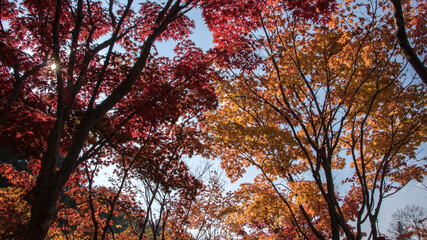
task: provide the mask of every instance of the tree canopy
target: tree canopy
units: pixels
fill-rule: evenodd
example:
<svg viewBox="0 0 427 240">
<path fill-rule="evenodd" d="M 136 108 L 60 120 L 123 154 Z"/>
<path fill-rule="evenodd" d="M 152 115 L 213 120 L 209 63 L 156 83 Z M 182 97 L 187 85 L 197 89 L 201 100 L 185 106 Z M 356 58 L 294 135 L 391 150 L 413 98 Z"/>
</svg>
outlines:
<svg viewBox="0 0 427 240">
<path fill-rule="evenodd" d="M 411 180 L 422 181 L 426 174 L 425 154 L 420 154 L 420 146 L 426 142 L 426 86 L 423 73 L 426 56 L 426 1 L 373 1 L 215 0 L 120 1 L 74 0 L 0 0 L 0 150 L 5 153 L 1 163 L 0 213 L 0 239 L 342 239 L 379 238 L 377 223 L 383 199 L 400 190 Z M 220 159 L 222 167 L 232 181 L 238 180 L 250 165 L 259 169 L 261 174 L 235 191 L 227 193 L 220 174 L 209 169 L 209 163 L 196 160 L 195 155 Z M 195 23 L 187 13 L 199 10 L 213 38 L 214 48 L 204 51 L 190 39 Z M 156 49 L 162 41 L 175 43 L 174 57 L 161 56 Z M 96 180 L 109 170 L 109 186 Z"/>
</svg>

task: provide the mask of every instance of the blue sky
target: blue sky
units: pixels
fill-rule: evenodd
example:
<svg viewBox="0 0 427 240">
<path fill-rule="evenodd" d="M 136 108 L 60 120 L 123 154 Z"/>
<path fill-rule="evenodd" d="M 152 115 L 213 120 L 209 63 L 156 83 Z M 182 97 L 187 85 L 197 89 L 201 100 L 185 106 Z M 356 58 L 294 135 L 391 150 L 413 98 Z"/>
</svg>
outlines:
<svg viewBox="0 0 427 240">
<path fill-rule="evenodd" d="M 213 39 L 212 35 L 208 29 L 202 17 L 200 9 L 192 9 L 187 15 L 195 21 L 196 27 L 193 32 L 191 36 L 191 40 L 195 42 L 196 46 L 200 47 L 201 49 L 205 51 L 213 47 Z M 173 41 L 167 41 L 165 42 L 159 42 L 155 44 L 158 51 L 159 55 L 171 57 L 175 55 L 173 50 L 177 43 Z"/>
</svg>

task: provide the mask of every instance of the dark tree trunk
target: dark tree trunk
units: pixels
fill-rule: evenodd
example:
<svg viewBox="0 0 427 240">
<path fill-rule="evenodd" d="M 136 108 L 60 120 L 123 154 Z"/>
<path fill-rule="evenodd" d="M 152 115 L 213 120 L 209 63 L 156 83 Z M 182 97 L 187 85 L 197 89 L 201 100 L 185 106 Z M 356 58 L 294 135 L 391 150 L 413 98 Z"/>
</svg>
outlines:
<svg viewBox="0 0 427 240">
<path fill-rule="evenodd" d="M 39 178 L 37 182 L 36 188 L 34 190 L 34 199 L 31 210 L 31 219 L 28 226 L 27 234 L 25 240 L 41 240 L 45 238 L 47 234 L 52 221 L 55 216 L 56 212 L 56 203 L 59 194 L 57 190 L 55 181 L 51 181 L 50 178 L 55 177 L 54 176 Z"/>
</svg>

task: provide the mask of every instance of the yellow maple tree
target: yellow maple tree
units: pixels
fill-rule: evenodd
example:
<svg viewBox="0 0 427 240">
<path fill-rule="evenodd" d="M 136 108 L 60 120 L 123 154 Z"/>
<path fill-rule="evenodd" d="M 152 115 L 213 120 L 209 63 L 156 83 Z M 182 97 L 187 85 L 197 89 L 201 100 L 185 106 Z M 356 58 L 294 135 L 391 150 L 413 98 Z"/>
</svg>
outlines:
<svg viewBox="0 0 427 240">
<path fill-rule="evenodd" d="M 222 158 L 222 166 L 232 180 L 240 179 L 248 166 L 256 166 L 262 173 L 254 183 L 243 186 L 236 194 L 236 199 L 240 199 L 241 205 L 230 217 L 239 228 L 254 229 L 261 226 L 272 231 L 262 231 L 264 235 L 251 235 L 263 239 L 278 230 L 266 225 L 267 221 L 257 219 L 273 214 L 274 222 L 287 218 L 299 238 L 338 239 L 343 235 L 348 239 L 360 239 L 367 234 L 375 239 L 379 236 L 377 225 L 379 211 L 384 198 L 398 191 L 413 179 L 420 181 L 426 176 L 425 158 L 419 155 L 419 146 L 427 141 L 426 87 L 408 67 L 408 63 L 399 55 L 398 46 L 390 27 L 393 21 L 390 6 L 386 0 L 365 2 L 348 0 L 342 2 L 327 23 L 309 24 L 290 14 L 279 4 L 265 8 L 262 19 L 263 33 L 253 33 L 263 44 L 257 45 L 257 54 L 265 61 L 256 69 L 228 69 L 223 81 L 218 82 L 217 88 L 221 101 L 219 109 L 210 115 L 207 129 L 210 133 L 208 154 Z M 421 2 L 407 2 L 407 9 L 417 9 Z M 415 43 L 427 40 L 424 36 L 416 36 Z M 367 232 L 362 231 L 362 224 L 370 225 Z M 238 222 L 238 216 L 247 216 Z"/>
</svg>

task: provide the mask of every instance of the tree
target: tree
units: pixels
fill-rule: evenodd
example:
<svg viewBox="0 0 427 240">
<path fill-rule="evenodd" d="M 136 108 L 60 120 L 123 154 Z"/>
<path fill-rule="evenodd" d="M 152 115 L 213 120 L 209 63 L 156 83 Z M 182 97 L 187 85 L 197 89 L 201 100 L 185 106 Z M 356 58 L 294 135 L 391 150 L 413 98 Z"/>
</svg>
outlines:
<svg viewBox="0 0 427 240">
<path fill-rule="evenodd" d="M 223 179 L 223 174 L 221 174 L 216 171 L 210 171 L 205 182 L 204 180 L 204 186 L 191 206 L 189 210 L 189 226 L 193 231 L 193 239 L 197 240 L 208 239 L 216 240 L 219 239 L 233 239 L 232 231 L 228 228 L 231 224 L 227 221 L 227 213 L 235 204 L 231 199 L 230 192 L 227 192 L 225 188 L 225 183 Z"/>
<path fill-rule="evenodd" d="M 221 101 L 219 110 L 210 115 L 211 124 L 206 128 L 212 133 L 209 140 L 209 154 L 222 157 L 222 165 L 233 180 L 239 179 L 249 165 L 259 168 L 261 174 L 253 184 L 245 185 L 236 195 L 243 209 L 251 209 L 250 212 L 237 210 L 233 213 L 243 219 L 239 229 L 253 229 L 241 234 L 246 239 L 274 236 L 279 232 L 288 229 L 295 232 L 295 238 L 308 239 L 339 239 L 344 236 L 348 239 L 360 239 L 366 235 L 374 239 L 378 238 L 377 221 L 383 199 L 397 192 L 412 180 L 420 181 L 425 177 L 426 166 L 417 149 L 426 139 L 426 88 L 419 79 L 406 69 L 406 63 L 398 57 L 393 35 L 387 30 L 392 20 L 388 3 L 384 1 L 365 3 L 354 1 L 344 1 L 330 19 L 307 25 L 304 19 L 287 12 L 283 5 L 269 5 L 260 10 L 257 22 L 262 30 L 246 33 L 253 39 L 245 50 L 250 51 L 253 62 L 259 64 L 250 66 L 218 62 L 228 74 L 217 86 Z M 361 227 L 366 222 L 369 226 L 368 233 L 363 232 Z M 285 220 L 278 220 L 281 215 Z"/>
<path fill-rule="evenodd" d="M 40 160 L 40 168 L 34 188 L 29 192 L 31 215 L 28 225 L 26 239 L 44 239 L 55 215 L 57 201 L 62 190 L 81 164 L 105 150 L 105 146 L 115 133 L 127 127 L 126 131 L 134 138 L 150 135 L 159 126 L 166 126 L 186 114 L 194 115 L 200 109 L 213 107 L 216 100 L 208 81 L 215 75 L 210 73 L 209 62 L 200 50 L 185 40 L 194 24 L 184 14 L 194 7 L 197 1 L 168 1 L 164 3 L 146 2 L 136 5 L 130 0 L 123 3 L 114 1 L 104 3 L 100 1 L 24 1 L 18 4 L 13 1 L 1 1 L 1 65 L 0 70 L 1 92 L 1 132 L 2 146 L 20 153 L 26 159 Z M 157 56 L 151 49 L 157 40 L 182 40 L 182 44 L 176 48 L 177 56 L 172 60 Z"/>
<path fill-rule="evenodd" d="M 396 239 L 402 239 L 400 240 L 409 239 L 425 239 L 427 236 L 427 216 L 426 209 L 420 206 L 414 205 L 406 205 L 403 209 L 399 209 L 393 213 L 392 218 L 388 232 Z"/>
</svg>

